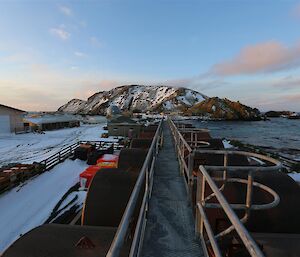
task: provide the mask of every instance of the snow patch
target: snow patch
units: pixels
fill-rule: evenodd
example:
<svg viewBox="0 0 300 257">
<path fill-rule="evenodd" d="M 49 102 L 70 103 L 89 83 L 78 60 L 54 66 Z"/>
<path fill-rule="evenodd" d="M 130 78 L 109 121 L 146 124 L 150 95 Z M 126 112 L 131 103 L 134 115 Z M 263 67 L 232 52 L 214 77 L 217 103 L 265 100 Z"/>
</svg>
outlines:
<svg viewBox="0 0 300 257">
<path fill-rule="evenodd" d="M 234 146 L 229 143 L 231 142 L 227 140 L 226 139 L 222 140 L 225 150 L 226 149 L 233 148 Z"/>
<path fill-rule="evenodd" d="M 79 181 L 79 174 L 89 166 L 85 162 L 78 160 L 66 160 L 66 161 L 56 166 L 50 171 L 44 173 L 26 182 L 21 186 L 12 189 L 0 195 L 0 252 L 3 252 L 9 245 L 23 234 L 36 227 L 44 223 L 49 217 L 52 211 L 55 206 L 66 192 Z"/>
<path fill-rule="evenodd" d="M 4 136 L 0 135 L 0 160 L 1 166 L 11 163 L 26 163 L 39 162 L 56 153 L 61 149 L 65 147 L 81 140 L 90 141 L 107 141 L 114 142 L 118 140 L 110 138 L 101 138 L 102 133 L 108 132 L 102 129 L 106 123 L 101 126 L 97 125 L 82 125 L 81 127 L 73 128 L 69 128 L 52 131 L 46 131 L 45 134 L 40 134 L 32 133 L 15 135 L 13 134 Z"/>
<path fill-rule="evenodd" d="M 292 178 L 298 183 L 300 183 L 300 173 L 288 173 L 288 175 Z"/>
</svg>

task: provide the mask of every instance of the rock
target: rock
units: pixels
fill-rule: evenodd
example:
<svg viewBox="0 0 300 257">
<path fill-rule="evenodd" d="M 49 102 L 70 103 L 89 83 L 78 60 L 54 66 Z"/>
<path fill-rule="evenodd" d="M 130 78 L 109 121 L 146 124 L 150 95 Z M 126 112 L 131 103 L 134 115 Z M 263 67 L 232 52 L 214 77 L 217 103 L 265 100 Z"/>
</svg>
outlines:
<svg viewBox="0 0 300 257">
<path fill-rule="evenodd" d="M 227 99 L 221 99 L 217 97 L 212 97 L 195 105 L 188 110 L 187 109 L 187 113 L 191 115 L 197 115 L 205 118 L 227 120 L 261 120 L 261 115 L 258 109 L 247 106 L 242 104 L 238 101 L 237 102 L 231 101 Z"/>
</svg>

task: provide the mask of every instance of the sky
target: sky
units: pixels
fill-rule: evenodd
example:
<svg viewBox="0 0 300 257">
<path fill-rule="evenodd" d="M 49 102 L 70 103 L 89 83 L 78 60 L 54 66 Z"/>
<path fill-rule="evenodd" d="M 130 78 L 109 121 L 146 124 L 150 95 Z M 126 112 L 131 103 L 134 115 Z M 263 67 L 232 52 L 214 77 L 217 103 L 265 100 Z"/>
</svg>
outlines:
<svg viewBox="0 0 300 257">
<path fill-rule="evenodd" d="M 0 103 L 29 111 L 53 111 L 73 98 L 86 99 L 94 93 L 126 84 L 166 85 L 191 88 L 209 96 L 225 97 L 258 108 L 262 111 L 273 110 L 285 110 L 300 111 L 300 1 L 276 0 L 205 0 L 83 0 L 69 1 L 35 0 L 0 0 Z"/>
</svg>

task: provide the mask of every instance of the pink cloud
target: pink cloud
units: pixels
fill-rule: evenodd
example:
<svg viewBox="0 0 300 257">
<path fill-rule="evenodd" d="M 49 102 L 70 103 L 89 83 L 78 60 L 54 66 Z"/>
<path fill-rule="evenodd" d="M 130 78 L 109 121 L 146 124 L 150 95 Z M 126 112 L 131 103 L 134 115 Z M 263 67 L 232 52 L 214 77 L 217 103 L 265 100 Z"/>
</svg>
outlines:
<svg viewBox="0 0 300 257">
<path fill-rule="evenodd" d="M 209 73 L 215 75 L 225 76 L 229 76 L 245 74 L 251 74 L 269 72 L 281 70 L 285 70 L 291 68 L 296 67 L 300 65 L 300 44 L 290 47 L 285 46 L 279 42 L 275 41 L 266 42 L 254 45 L 248 46 L 242 49 L 233 59 L 216 64 L 212 67 Z"/>
<path fill-rule="evenodd" d="M 283 97 L 284 99 L 290 101 L 299 102 L 300 100 L 300 94 L 294 94 L 290 95 L 287 95 Z"/>
<path fill-rule="evenodd" d="M 119 85 L 123 85 L 122 83 L 120 84 L 120 82 L 113 80 L 102 80 L 98 82 L 92 81 L 84 81 L 82 82 L 83 86 L 78 90 L 76 91 L 74 96 L 77 98 L 83 99 L 87 99 L 88 98 L 94 94 L 98 92 L 103 91 L 109 90 Z"/>
<path fill-rule="evenodd" d="M 283 90 L 289 89 L 300 88 L 300 77 L 288 76 L 284 78 L 279 80 L 272 84 L 273 87 L 280 88 L 285 89 Z"/>
</svg>

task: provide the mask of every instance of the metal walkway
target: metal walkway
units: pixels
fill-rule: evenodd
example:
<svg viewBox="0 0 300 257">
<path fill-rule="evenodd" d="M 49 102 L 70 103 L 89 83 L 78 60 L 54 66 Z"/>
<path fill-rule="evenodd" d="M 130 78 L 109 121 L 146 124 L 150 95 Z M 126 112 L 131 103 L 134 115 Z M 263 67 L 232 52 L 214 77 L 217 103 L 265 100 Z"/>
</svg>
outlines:
<svg viewBox="0 0 300 257">
<path fill-rule="evenodd" d="M 188 257 L 203 256 L 203 252 L 200 245 L 200 241 L 196 240 L 194 229 L 194 220 L 191 207 L 188 202 L 188 197 L 183 179 L 179 172 L 179 165 L 177 160 L 171 133 L 170 129 L 165 121 L 163 125 L 164 141 L 163 147 L 158 156 L 154 176 L 152 196 L 150 202 L 143 246 L 141 254 L 142 257 L 159 256 L 183 256 Z"/>
</svg>

